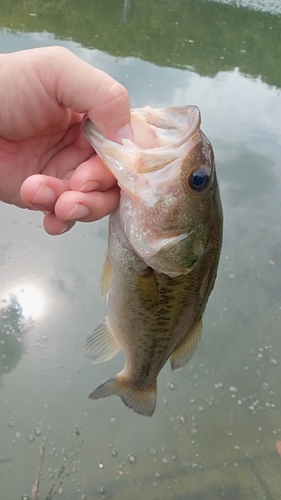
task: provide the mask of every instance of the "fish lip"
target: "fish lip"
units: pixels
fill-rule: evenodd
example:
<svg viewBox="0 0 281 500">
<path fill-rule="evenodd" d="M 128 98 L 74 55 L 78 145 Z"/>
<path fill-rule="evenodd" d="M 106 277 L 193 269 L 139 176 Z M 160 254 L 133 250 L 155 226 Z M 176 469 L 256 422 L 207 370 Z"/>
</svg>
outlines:
<svg viewBox="0 0 281 500">
<path fill-rule="evenodd" d="M 180 107 L 183 109 L 193 108 L 195 110 L 196 114 L 195 118 L 191 127 L 179 140 L 167 145 L 161 146 L 154 148 L 141 149 L 140 152 L 141 155 L 150 155 L 155 154 L 155 150 L 156 151 L 161 154 L 171 150 L 171 146 L 175 149 L 179 147 L 190 139 L 198 129 L 201 123 L 201 116 L 200 111 L 198 107 L 194 105 L 188 105 Z M 114 145 L 114 147 L 121 150 L 125 148 L 132 151 L 135 151 L 135 149 L 116 142 L 106 138 L 95 126 L 93 122 L 88 118 L 86 118 L 83 124 L 83 130 L 86 136 L 90 136 L 94 134 L 96 140 L 100 141 L 102 140 Z M 132 108 L 130 113 L 138 112 L 149 107 L 148 106 L 144 108 Z M 166 110 L 169 108 L 158 108 L 158 111 Z M 175 107 L 170 109 L 176 109 Z M 141 112 L 146 116 L 145 113 Z"/>
<path fill-rule="evenodd" d="M 84 132 L 86 136 L 91 134 L 93 130 L 95 133 L 95 134 L 99 140 L 103 138 L 102 134 L 101 134 L 95 126 L 93 122 L 87 117 L 84 121 L 82 125 L 83 129 L 83 133 Z"/>
</svg>

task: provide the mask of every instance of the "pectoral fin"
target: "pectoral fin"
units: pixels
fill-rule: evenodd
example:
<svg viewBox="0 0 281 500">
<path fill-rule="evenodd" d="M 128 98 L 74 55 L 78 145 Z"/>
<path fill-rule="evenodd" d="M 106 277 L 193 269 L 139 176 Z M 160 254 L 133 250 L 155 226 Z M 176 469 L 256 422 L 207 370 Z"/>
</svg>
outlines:
<svg viewBox="0 0 281 500">
<path fill-rule="evenodd" d="M 201 338 L 202 326 L 202 320 L 199 320 L 195 325 L 192 330 L 187 333 L 187 334 L 176 347 L 172 353 L 170 357 L 170 361 L 173 372 L 183 367 L 190 361 L 194 354 L 198 346 L 199 342 Z"/>
<path fill-rule="evenodd" d="M 114 357 L 121 349 L 121 347 L 110 326 L 107 317 L 104 322 L 96 328 L 92 334 L 87 338 L 83 350 L 83 354 L 90 360 L 94 363 L 100 363 L 108 360 Z"/>
</svg>

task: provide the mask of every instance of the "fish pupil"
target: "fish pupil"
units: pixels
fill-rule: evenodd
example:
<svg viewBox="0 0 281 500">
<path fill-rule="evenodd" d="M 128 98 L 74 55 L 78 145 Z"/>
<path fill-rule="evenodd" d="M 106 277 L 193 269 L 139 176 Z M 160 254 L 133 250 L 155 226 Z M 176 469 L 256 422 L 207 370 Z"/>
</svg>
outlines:
<svg viewBox="0 0 281 500">
<path fill-rule="evenodd" d="M 197 191 L 201 191 L 203 190 L 208 186 L 210 178 L 210 170 L 205 167 L 201 167 L 193 172 L 192 173 L 189 177 L 189 185 L 193 190 Z"/>
</svg>

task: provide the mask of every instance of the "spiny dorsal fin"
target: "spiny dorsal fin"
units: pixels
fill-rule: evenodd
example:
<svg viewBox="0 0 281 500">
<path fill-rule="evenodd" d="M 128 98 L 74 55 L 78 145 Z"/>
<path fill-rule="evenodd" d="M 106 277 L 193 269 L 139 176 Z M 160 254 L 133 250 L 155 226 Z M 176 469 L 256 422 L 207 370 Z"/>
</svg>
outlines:
<svg viewBox="0 0 281 500">
<path fill-rule="evenodd" d="M 176 347 L 172 353 L 170 357 L 170 361 L 173 372 L 183 367 L 190 361 L 194 354 L 198 346 L 199 342 L 201 338 L 202 326 L 202 320 L 200 319 L 195 325 L 192 330 L 187 333 L 186 335 Z"/>
<path fill-rule="evenodd" d="M 86 340 L 83 350 L 83 354 L 90 360 L 94 363 L 100 363 L 108 360 L 114 357 L 121 349 L 121 347 L 110 326 L 107 317 L 104 322 L 99 325 L 94 331 Z"/>
</svg>

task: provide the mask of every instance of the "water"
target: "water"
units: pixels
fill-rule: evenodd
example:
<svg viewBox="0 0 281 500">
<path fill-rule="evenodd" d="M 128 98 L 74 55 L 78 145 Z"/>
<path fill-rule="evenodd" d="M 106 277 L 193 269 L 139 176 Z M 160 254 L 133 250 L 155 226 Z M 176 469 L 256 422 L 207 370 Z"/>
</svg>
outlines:
<svg viewBox="0 0 281 500">
<path fill-rule="evenodd" d="M 41 229 L 42 216 L 1 204 L 0 379 L 0 470 L 1 500 L 13 500 L 31 496 L 32 485 L 37 478 L 43 446 L 44 451 L 39 499 L 59 498 L 66 499 L 159 500 L 280 499 L 280 458 L 275 447 L 281 436 L 280 368 L 281 336 L 281 237 L 280 233 L 281 187 L 280 161 L 281 153 L 280 119 L 281 115 L 280 16 L 246 7 L 207 1 L 87 1 L 29 2 L 2 2 L 0 44 L 2 51 L 56 44 L 64 45 L 90 63 L 104 69 L 128 87 L 133 106 L 151 105 L 156 106 L 198 104 L 202 113 L 202 128 L 214 146 L 225 218 L 224 241 L 217 282 L 204 317 L 203 337 L 197 353 L 186 368 L 173 374 L 167 364 L 159 376 L 157 410 L 152 418 L 140 417 L 124 406 L 118 397 L 92 402 L 86 397 L 94 388 L 122 367 L 122 355 L 102 365 L 90 365 L 80 354 L 84 340 L 105 314 L 98 295 L 99 272 L 106 243 L 107 222 L 79 225 L 63 236 L 52 238 Z M 265 5 L 269 2 L 255 2 L 255 6 Z"/>
</svg>

